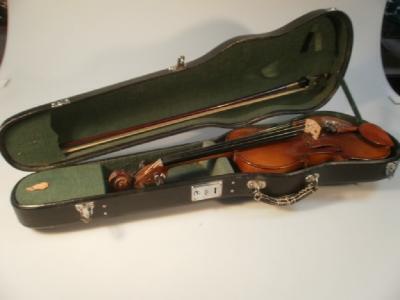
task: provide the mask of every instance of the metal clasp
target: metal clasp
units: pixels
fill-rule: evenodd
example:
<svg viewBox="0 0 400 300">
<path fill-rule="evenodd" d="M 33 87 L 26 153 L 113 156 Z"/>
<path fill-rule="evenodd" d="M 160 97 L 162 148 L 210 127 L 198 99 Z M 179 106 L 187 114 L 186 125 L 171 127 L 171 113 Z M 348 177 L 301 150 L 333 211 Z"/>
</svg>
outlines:
<svg viewBox="0 0 400 300">
<path fill-rule="evenodd" d="M 81 221 L 86 224 L 90 222 L 94 212 L 94 206 L 95 208 L 94 202 L 87 202 L 83 203 L 75 204 L 75 210 L 79 212 Z"/>
<path fill-rule="evenodd" d="M 399 162 L 397 161 L 391 161 L 393 162 L 389 162 L 386 166 L 386 176 L 389 178 L 393 177 L 397 169 Z"/>
<path fill-rule="evenodd" d="M 182 56 L 178 57 L 176 65 L 172 66 L 168 68 L 171 71 L 178 71 L 186 68 L 185 56 L 184 55 L 180 55 Z"/>
<path fill-rule="evenodd" d="M 247 186 L 248 188 L 253 190 L 256 189 L 258 190 L 266 188 L 267 184 L 265 180 L 260 180 L 256 179 L 258 180 L 250 180 L 247 182 Z"/>
<path fill-rule="evenodd" d="M 247 188 L 252 191 L 254 200 L 259 201 L 261 201 L 262 195 L 260 191 L 261 190 L 267 187 L 267 182 L 264 180 L 256 179 L 254 180 L 249 180 L 247 183 Z"/>
</svg>

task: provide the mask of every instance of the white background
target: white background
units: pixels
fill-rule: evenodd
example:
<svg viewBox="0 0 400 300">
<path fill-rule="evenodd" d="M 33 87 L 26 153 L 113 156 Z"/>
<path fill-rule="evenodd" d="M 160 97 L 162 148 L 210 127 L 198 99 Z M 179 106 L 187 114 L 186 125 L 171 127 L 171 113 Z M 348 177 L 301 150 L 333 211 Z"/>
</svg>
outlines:
<svg viewBox="0 0 400 300">
<path fill-rule="evenodd" d="M 67 231 L 41 232 L 26 228 L 19 224 L 9 202 L 9 195 L 13 185 L 26 173 L 15 170 L 1 159 L 0 212 L 0 299 L 192 299 L 400 299 L 400 176 L 380 182 L 339 187 L 325 187 L 304 201 L 290 208 L 277 208 L 250 201 L 239 205 L 226 206 L 212 201 L 189 207 L 142 214 L 125 218 L 106 226 Z M 223 41 L 236 35 L 271 31 L 314 9 L 336 7 L 348 13 L 354 23 L 355 39 L 354 50 L 346 78 L 364 117 L 380 125 L 399 138 L 400 107 L 392 104 L 387 97 L 393 94 L 385 80 L 380 61 L 379 38 L 385 0 L 355 1 L 224 0 L 114 1 L 89 0 L 85 1 L 31 1 L 13 0 L 10 6 L 10 29 L 6 55 L 0 70 L 0 80 L 9 80 L 8 84 L 0 89 L 0 121 L 22 110 L 165 68 L 174 63 L 179 55 L 185 54 L 188 60 L 195 59 Z M 189 138 L 200 138 L 217 134 L 218 130 L 206 130 L 169 139 L 164 143 L 177 143 Z M 326 108 L 349 112 L 342 93 L 338 93 Z"/>
</svg>

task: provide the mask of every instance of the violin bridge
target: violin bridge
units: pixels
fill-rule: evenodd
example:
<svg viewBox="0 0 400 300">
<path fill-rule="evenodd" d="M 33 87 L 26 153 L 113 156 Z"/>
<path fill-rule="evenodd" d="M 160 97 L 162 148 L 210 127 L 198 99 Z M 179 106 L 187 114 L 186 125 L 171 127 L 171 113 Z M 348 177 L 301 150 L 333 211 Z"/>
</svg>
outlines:
<svg viewBox="0 0 400 300">
<path fill-rule="evenodd" d="M 314 140 L 317 140 L 319 138 L 321 131 L 322 130 L 320 125 L 315 120 L 311 119 L 306 119 L 305 122 L 304 133 L 310 134 Z"/>
</svg>

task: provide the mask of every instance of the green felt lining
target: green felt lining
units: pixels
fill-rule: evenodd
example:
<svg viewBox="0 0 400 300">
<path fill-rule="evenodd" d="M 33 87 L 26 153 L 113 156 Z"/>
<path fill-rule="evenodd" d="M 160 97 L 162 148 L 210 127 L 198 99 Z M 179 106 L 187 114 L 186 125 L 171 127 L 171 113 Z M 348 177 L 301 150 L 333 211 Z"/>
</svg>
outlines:
<svg viewBox="0 0 400 300">
<path fill-rule="evenodd" d="M 15 192 L 15 198 L 19 205 L 24 206 L 33 206 L 49 204 L 53 204 L 58 202 L 91 197 L 105 194 L 110 192 L 107 186 L 107 180 L 108 176 L 113 170 L 123 168 L 134 172 L 139 164 L 142 160 L 151 161 L 177 151 L 181 151 L 193 149 L 203 146 L 211 145 L 215 142 L 208 141 L 203 143 L 198 143 L 161 149 L 117 158 L 106 161 L 90 163 L 48 170 L 32 174 L 24 178 L 17 184 Z M 209 176 L 214 176 L 235 173 L 228 159 L 224 158 L 220 158 L 179 166 L 172 168 L 168 171 L 166 184 L 179 181 Z M 46 182 L 50 185 L 47 189 L 39 191 L 28 191 L 25 189 L 41 182 Z"/>
<path fill-rule="evenodd" d="M 287 32 L 271 37 L 255 36 L 224 46 L 202 62 L 187 69 L 152 78 L 148 80 L 142 80 L 116 88 L 108 88 L 90 95 L 83 100 L 59 107 L 34 113 L 13 123 L 2 133 L 4 149 L 9 159 L 22 168 L 39 168 L 54 165 L 72 158 L 78 158 L 96 151 L 138 141 L 150 140 L 163 133 L 212 124 L 231 126 L 270 115 L 281 111 L 290 112 L 312 110 L 327 99 L 337 84 L 337 72 L 347 63 L 351 30 L 344 15 L 338 12 L 322 14 L 306 21 Z M 305 92 L 205 117 L 130 137 L 120 141 L 113 142 L 69 155 L 65 155 L 59 147 L 62 143 L 97 134 L 124 128 L 215 105 L 295 81 L 304 76 L 318 75 L 324 73 L 330 73 L 330 77 L 326 82 Z"/>
<path fill-rule="evenodd" d="M 26 177 L 17 185 L 15 193 L 16 198 L 19 204 L 24 205 L 38 205 L 86 197 L 104 194 L 106 191 L 104 180 L 103 171 L 101 165 L 95 164 L 91 165 L 87 165 L 68 167 L 49 170 L 32 174 Z M 48 189 L 35 191 L 28 191 L 25 189 L 41 182 L 47 182 L 49 185 Z"/>
</svg>

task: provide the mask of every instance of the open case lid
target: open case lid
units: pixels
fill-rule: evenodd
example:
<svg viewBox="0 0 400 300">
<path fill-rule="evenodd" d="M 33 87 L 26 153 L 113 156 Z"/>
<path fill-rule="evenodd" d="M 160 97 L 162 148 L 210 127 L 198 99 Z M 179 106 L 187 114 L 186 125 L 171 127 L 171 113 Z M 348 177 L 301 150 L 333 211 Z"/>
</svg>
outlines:
<svg viewBox="0 0 400 300">
<path fill-rule="evenodd" d="M 350 57 L 352 45 L 352 27 L 349 18 L 342 12 L 334 10 L 319 10 L 310 13 L 271 33 L 236 37 L 220 45 L 207 54 L 192 62 L 145 76 L 37 107 L 9 118 L 2 126 L 0 137 L 2 154 L 10 164 L 20 169 L 34 171 L 77 163 L 104 154 L 195 128 L 214 126 L 234 128 L 255 122 L 264 118 L 279 114 L 310 112 L 324 105 L 336 91 L 343 76 Z M 74 141 L 143 124 L 151 124 L 157 121 L 219 105 L 281 86 L 305 78 L 317 77 L 324 73 L 324 78 L 311 88 L 301 92 L 185 121 L 138 134 L 71 153 L 66 153 L 62 146 Z"/>
</svg>

